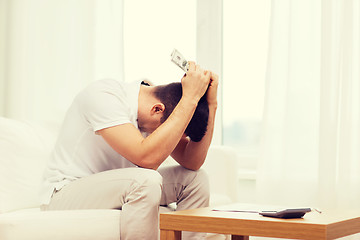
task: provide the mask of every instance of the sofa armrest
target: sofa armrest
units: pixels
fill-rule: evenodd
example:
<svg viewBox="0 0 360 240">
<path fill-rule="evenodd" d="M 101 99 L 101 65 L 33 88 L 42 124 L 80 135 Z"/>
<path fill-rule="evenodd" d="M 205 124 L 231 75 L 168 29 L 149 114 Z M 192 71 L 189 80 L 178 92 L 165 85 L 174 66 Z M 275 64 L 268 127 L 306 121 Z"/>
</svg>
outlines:
<svg viewBox="0 0 360 240">
<path fill-rule="evenodd" d="M 207 157 L 205 162 L 202 168 L 209 174 L 210 188 L 211 194 L 223 196 L 228 196 L 232 202 L 237 201 L 238 197 L 238 189 L 239 187 L 237 173 L 238 170 L 237 165 L 237 159 L 236 153 L 234 149 L 230 147 L 217 145 L 212 145 L 209 149 Z"/>
</svg>

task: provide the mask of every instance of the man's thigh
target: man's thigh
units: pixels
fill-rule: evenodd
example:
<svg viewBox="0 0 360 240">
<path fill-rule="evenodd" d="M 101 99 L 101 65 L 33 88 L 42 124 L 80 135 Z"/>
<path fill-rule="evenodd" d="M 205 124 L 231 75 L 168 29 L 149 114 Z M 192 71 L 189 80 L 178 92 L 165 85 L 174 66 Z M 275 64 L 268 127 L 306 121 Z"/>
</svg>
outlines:
<svg viewBox="0 0 360 240">
<path fill-rule="evenodd" d="M 81 178 L 70 183 L 54 194 L 49 205 L 45 207 L 45 210 L 60 210 L 83 209 L 121 209 L 124 203 L 126 203 L 126 198 L 132 191 L 141 191 L 141 186 L 145 186 L 151 184 L 154 182 L 161 182 L 161 176 L 156 171 L 142 168 L 125 168 L 101 172 L 85 177 Z"/>
</svg>

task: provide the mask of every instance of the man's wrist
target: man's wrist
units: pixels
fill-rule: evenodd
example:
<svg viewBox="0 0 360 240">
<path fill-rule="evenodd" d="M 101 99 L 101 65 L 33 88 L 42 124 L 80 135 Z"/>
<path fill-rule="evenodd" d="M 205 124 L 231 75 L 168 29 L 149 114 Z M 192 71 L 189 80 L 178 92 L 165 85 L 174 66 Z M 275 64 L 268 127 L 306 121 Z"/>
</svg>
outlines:
<svg viewBox="0 0 360 240">
<path fill-rule="evenodd" d="M 179 103 L 183 103 L 186 106 L 191 106 L 195 108 L 196 108 L 198 104 L 198 100 L 196 100 L 196 99 L 184 96 L 181 97 L 183 98 L 181 98 Z"/>
</svg>

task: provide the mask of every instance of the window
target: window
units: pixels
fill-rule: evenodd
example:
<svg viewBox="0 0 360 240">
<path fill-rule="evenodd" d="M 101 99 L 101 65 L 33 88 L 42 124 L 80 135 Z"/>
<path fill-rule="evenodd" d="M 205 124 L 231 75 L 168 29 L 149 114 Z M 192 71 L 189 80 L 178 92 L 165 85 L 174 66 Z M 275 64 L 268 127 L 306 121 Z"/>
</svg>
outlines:
<svg viewBox="0 0 360 240">
<path fill-rule="evenodd" d="M 270 0 L 255 0 L 251 1 L 243 0 L 223 0 L 223 108 L 223 143 L 233 147 L 242 155 L 257 155 L 261 131 L 261 124 L 263 108 L 265 84 L 265 77 L 267 54 L 267 48 L 268 30 L 270 15 Z"/>
<path fill-rule="evenodd" d="M 141 78 L 147 78 L 157 84 L 163 84 L 179 80 L 183 74 L 182 70 L 174 65 L 170 60 L 171 51 L 176 47 L 187 59 L 198 60 L 200 65 L 208 60 L 218 61 L 217 66 L 222 65 L 222 95 L 222 106 L 218 114 L 223 114 L 221 120 L 216 123 L 223 122 L 216 127 L 214 138 L 219 139 L 222 135 L 222 143 L 234 147 L 242 156 L 247 155 L 256 156 L 259 144 L 264 97 L 268 31 L 270 15 L 270 0 L 215 0 L 211 1 L 203 0 L 186 0 L 182 1 L 168 0 L 149 1 L 145 0 L 124 0 L 124 38 L 125 80 L 129 81 Z M 202 47 L 207 46 L 218 47 L 217 43 L 222 41 L 222 49 L 212 50 L 222 52 L 222 64 L 220 58 L 207 56 L 207 49 L 196 49 L 198 45 Z M 224 34 L 213 44 L 209 44 L 208 36 L 220 36 Z M 218 27 L 217 22 L 222 20 L 222 27 Z M 217 11 L 221 5 L 224 11 Z M 214 144 L 221 143 L 217 139 Z M 223 16 L 213 16 L 218 14 Z"/>
<path fill-rule="evenodd" d="M 141 0 L 124 0 L 124 62 L 125 80 L 130 81 L 145 78 L 157 84 L 164 84 L 180 80 L 183 74 L 182 70 L 173 64 L 170 60 L 170 54 L 175 47 L 188 59 L 196 59 L 196 1 L 190 0 L 177 1 L 173 0 L 159 0 L 155 1 Z"/>
</svg>

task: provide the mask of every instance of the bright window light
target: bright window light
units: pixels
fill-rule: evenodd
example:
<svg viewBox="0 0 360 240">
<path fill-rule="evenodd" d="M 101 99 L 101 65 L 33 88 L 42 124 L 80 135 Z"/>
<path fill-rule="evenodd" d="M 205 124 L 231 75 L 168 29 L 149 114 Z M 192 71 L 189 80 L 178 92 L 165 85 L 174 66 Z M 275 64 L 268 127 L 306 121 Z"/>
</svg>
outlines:
<svg viewBox="0 0 360 240">
<path fill-rule="evenodd" d="M 270 16 L 270 0 L 224 0 L 223 3 L 223 106 L 223 141 L 225 145 L 229 145 L 234 147 L 240 151 L 245 151 L 256 152 L 259 144 L 264 97 L 268 31 Z"/>
<path fill-rule="evenodd" d="M 181 69 L 174 65 L 170 60 L 170 54 L 175 47 L 189 60 L 196 60 L 196 1 L 190 0 L 184 0 L 180 1 L 172 0 L 159 0 L 155 1 L 141 0 L 124 0 L 124 44 L 125 80 L 130 81 L 145 78 L 151 81 L 155 84 L 164 84 L 172 82 L 179 81 L 184 74 Z"/>
</svg>

